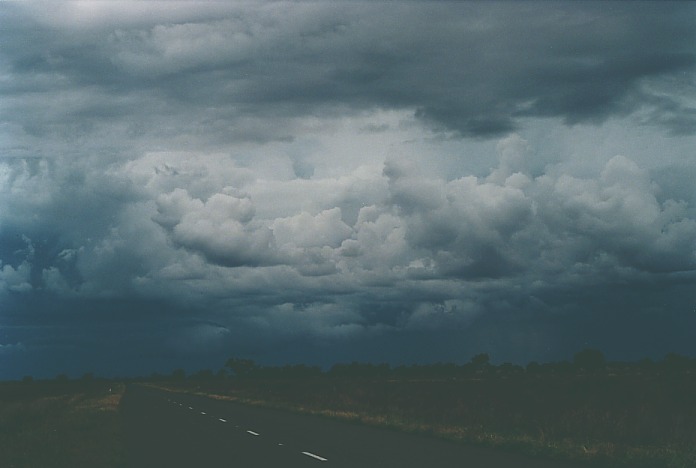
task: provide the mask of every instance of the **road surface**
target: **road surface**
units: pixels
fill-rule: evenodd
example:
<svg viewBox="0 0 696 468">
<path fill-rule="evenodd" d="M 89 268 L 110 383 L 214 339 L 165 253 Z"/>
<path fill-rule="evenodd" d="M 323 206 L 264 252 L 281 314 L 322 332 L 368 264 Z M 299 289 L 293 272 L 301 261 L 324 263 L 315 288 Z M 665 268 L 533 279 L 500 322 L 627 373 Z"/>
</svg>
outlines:
<svg viewBox="0 0 696 468">
<path fill-rule="evenodd" d="M 220 401 L 198 396 L 167 392 L 131 384 L 122 398 L 121 407 L 127 434 L 128 466 L 148 468 L 171 467 L 213 468 L 218 467 L 270 468 L 274 467 L 291 468 L 449 468 L 579 468 L 575 465 L 555 461 L 531 459 L 523 456 L 497 452 L 482 448 L 469 447 L 437 439 L 289 412 L 248 406 L 232 402 Z"/>
</svg>

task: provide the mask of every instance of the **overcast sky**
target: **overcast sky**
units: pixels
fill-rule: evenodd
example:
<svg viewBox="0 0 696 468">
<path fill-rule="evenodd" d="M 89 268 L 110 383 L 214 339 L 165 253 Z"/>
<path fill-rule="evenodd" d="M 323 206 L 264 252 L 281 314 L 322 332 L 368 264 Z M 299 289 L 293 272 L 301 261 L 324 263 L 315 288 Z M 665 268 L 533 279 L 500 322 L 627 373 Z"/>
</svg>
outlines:
<svg viewBox="0 0 696 468">
<path fill-rule="evenodd" d="M 68 374 L 130 375 L 221 367 L 228 356 L 246 357 L 267 364 L 303 363 L 324 365 L 355 360 L 401 364 L 442 361 L 466 363 L 474 353 L 489 352 L 494 362 L 568 359 L 581 348 L 599 348 L 611 359 L 661 358 L 670 351 L 696 356 L 696 7 L 695 3 L 485 2 L 8 2 L 0 6 L 0 378 Z"/>
</svg>

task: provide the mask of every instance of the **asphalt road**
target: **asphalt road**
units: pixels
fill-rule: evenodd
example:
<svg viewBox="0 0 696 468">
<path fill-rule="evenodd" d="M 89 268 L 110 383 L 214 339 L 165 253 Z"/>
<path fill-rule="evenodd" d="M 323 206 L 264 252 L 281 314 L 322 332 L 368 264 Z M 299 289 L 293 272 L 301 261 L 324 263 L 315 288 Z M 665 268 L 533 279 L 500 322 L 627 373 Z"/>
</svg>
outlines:
<svg viewBox="0 0 696 468">
<path fill-rule="evenodd" d="M 167 392 L 139 386 L 129 386 L 122 399 L 121 408 L 128 436 L 127 445 L 130 467 L 193 467 L 197 468 L 216 467 L 274 467 L 293 468 L 297 467 L 386 468 L 445 468 L 449 467 L 486 468 L 577 468 L 577 466 L 554 461 L 533 459 L 522 456 L 465 446 L 432 438 L 276 410 L 248 406 L 196 396 Z"/>
</svg>

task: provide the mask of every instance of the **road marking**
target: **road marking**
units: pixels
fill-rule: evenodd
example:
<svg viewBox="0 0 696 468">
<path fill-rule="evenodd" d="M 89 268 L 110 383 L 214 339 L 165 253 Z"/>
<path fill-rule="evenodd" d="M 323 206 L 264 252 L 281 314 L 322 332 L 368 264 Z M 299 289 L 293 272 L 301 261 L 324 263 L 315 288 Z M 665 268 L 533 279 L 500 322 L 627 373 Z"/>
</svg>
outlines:
<svg viewBox="0 0 696 468">
<path fill-rule="evenodd" d="M 258 436 L 261 435 L 253 431 L 249 430 L 245 431 L 250 434 L 256 436 Z"/>
<path fill-rule="evenodd" d="M 317 455 L 310 452 L 303 452 L 301 453 L 305 455 L 311 457 L 320 461 L 327 461 L 327 459 Z"/>
<path fill-rule="evenodd" d="M 218 420 L 224 423 L 228 422 L 227 421 L 227 420 L 220 418 L 218 418 Z"/>
<path fill-rule="evenodd" d="M 208 413 L 204 412 L 199 413 L 202 415 L 206 415 Z"/>
<path fill-rule="evenodd" d="M 193 408 L 189 406 L 188 408 L 189 410 L 193 410 Z"/>
</svg>

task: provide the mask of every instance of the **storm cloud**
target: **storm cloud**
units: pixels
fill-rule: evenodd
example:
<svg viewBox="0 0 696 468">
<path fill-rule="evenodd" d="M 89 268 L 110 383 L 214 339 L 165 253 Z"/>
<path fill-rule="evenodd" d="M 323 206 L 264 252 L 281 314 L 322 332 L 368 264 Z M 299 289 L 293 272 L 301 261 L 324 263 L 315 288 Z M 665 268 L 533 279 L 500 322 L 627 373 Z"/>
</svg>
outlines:
<svg viewBox="0 0 696 468">
<path fill-rule="evenodd" d="M 466 360 L 476 352 L 489 351 L 497 360 L 562 359 L 582 346 L 601 346 L 617 358 L 638 358 L 670 351 L 696 352 L 683 330 L 694 324 L 696 265 L 696 200 L 691 182 L 695 142 L 696 11 L 690 3 L 575 3 L 267 2 L 247 4 L 169 2 L 1 3 L 0 102 L 0 356 L 12 362 L 0 375 L 50 374 L 57 362 L 46 355 L 77 356 L 90 349 L 95 359 L 76 360 L 71 372 L 97 369 L 100 356 L 110 356 L 103 372 L 143 372 L 189 366 L 217 366 L 226 355 L 243 354 L 270 362 L 297 360 L 327 364 L 342 358 L 398 361 Z"/>
<path fill-rule="evenodd" d="M 31 134 L 94 132 L 100 125 L 138 137 L 139 126 L 151 124 L 147 136 L 217 139 L 224 141 L 285 139 L 294 137 L 293 117 L 336 112 L 336 107 L 357 110 L 379 107 L 410 109 L 437 128 L 468 136 L 501 136 L 517 127 L 520 116 L 558 117 L 569 123 L 600 122 L 613 116 L 642 112 L 642 119 L 680 133 L 694 133 L 693 109 L 680 99 L 678 92 L 694 84 L 683 76 L 695 66 L 693 8 L 689 5 L 554 4 L 525 2 L 521 5 L 452 3 L 387 2 L 374 4 L 345 2 L 330 6 L 311 3 L 270 3 L 230 5 L 176 3 L 171 10 L 164 4 L 119 4 L 98 7 L 77 3 L 64 6 L 39 3 L 25 7 L 15 4 L 3 7 L 9 28 L 5 29 L 7 85 L 14 99 L 9 100 L 12 122 Z M 46 95 L 56 98 L 55 105 L 39 113 Z M 268 118 L 282 125 L 268 128 Z"/>
</svg>

